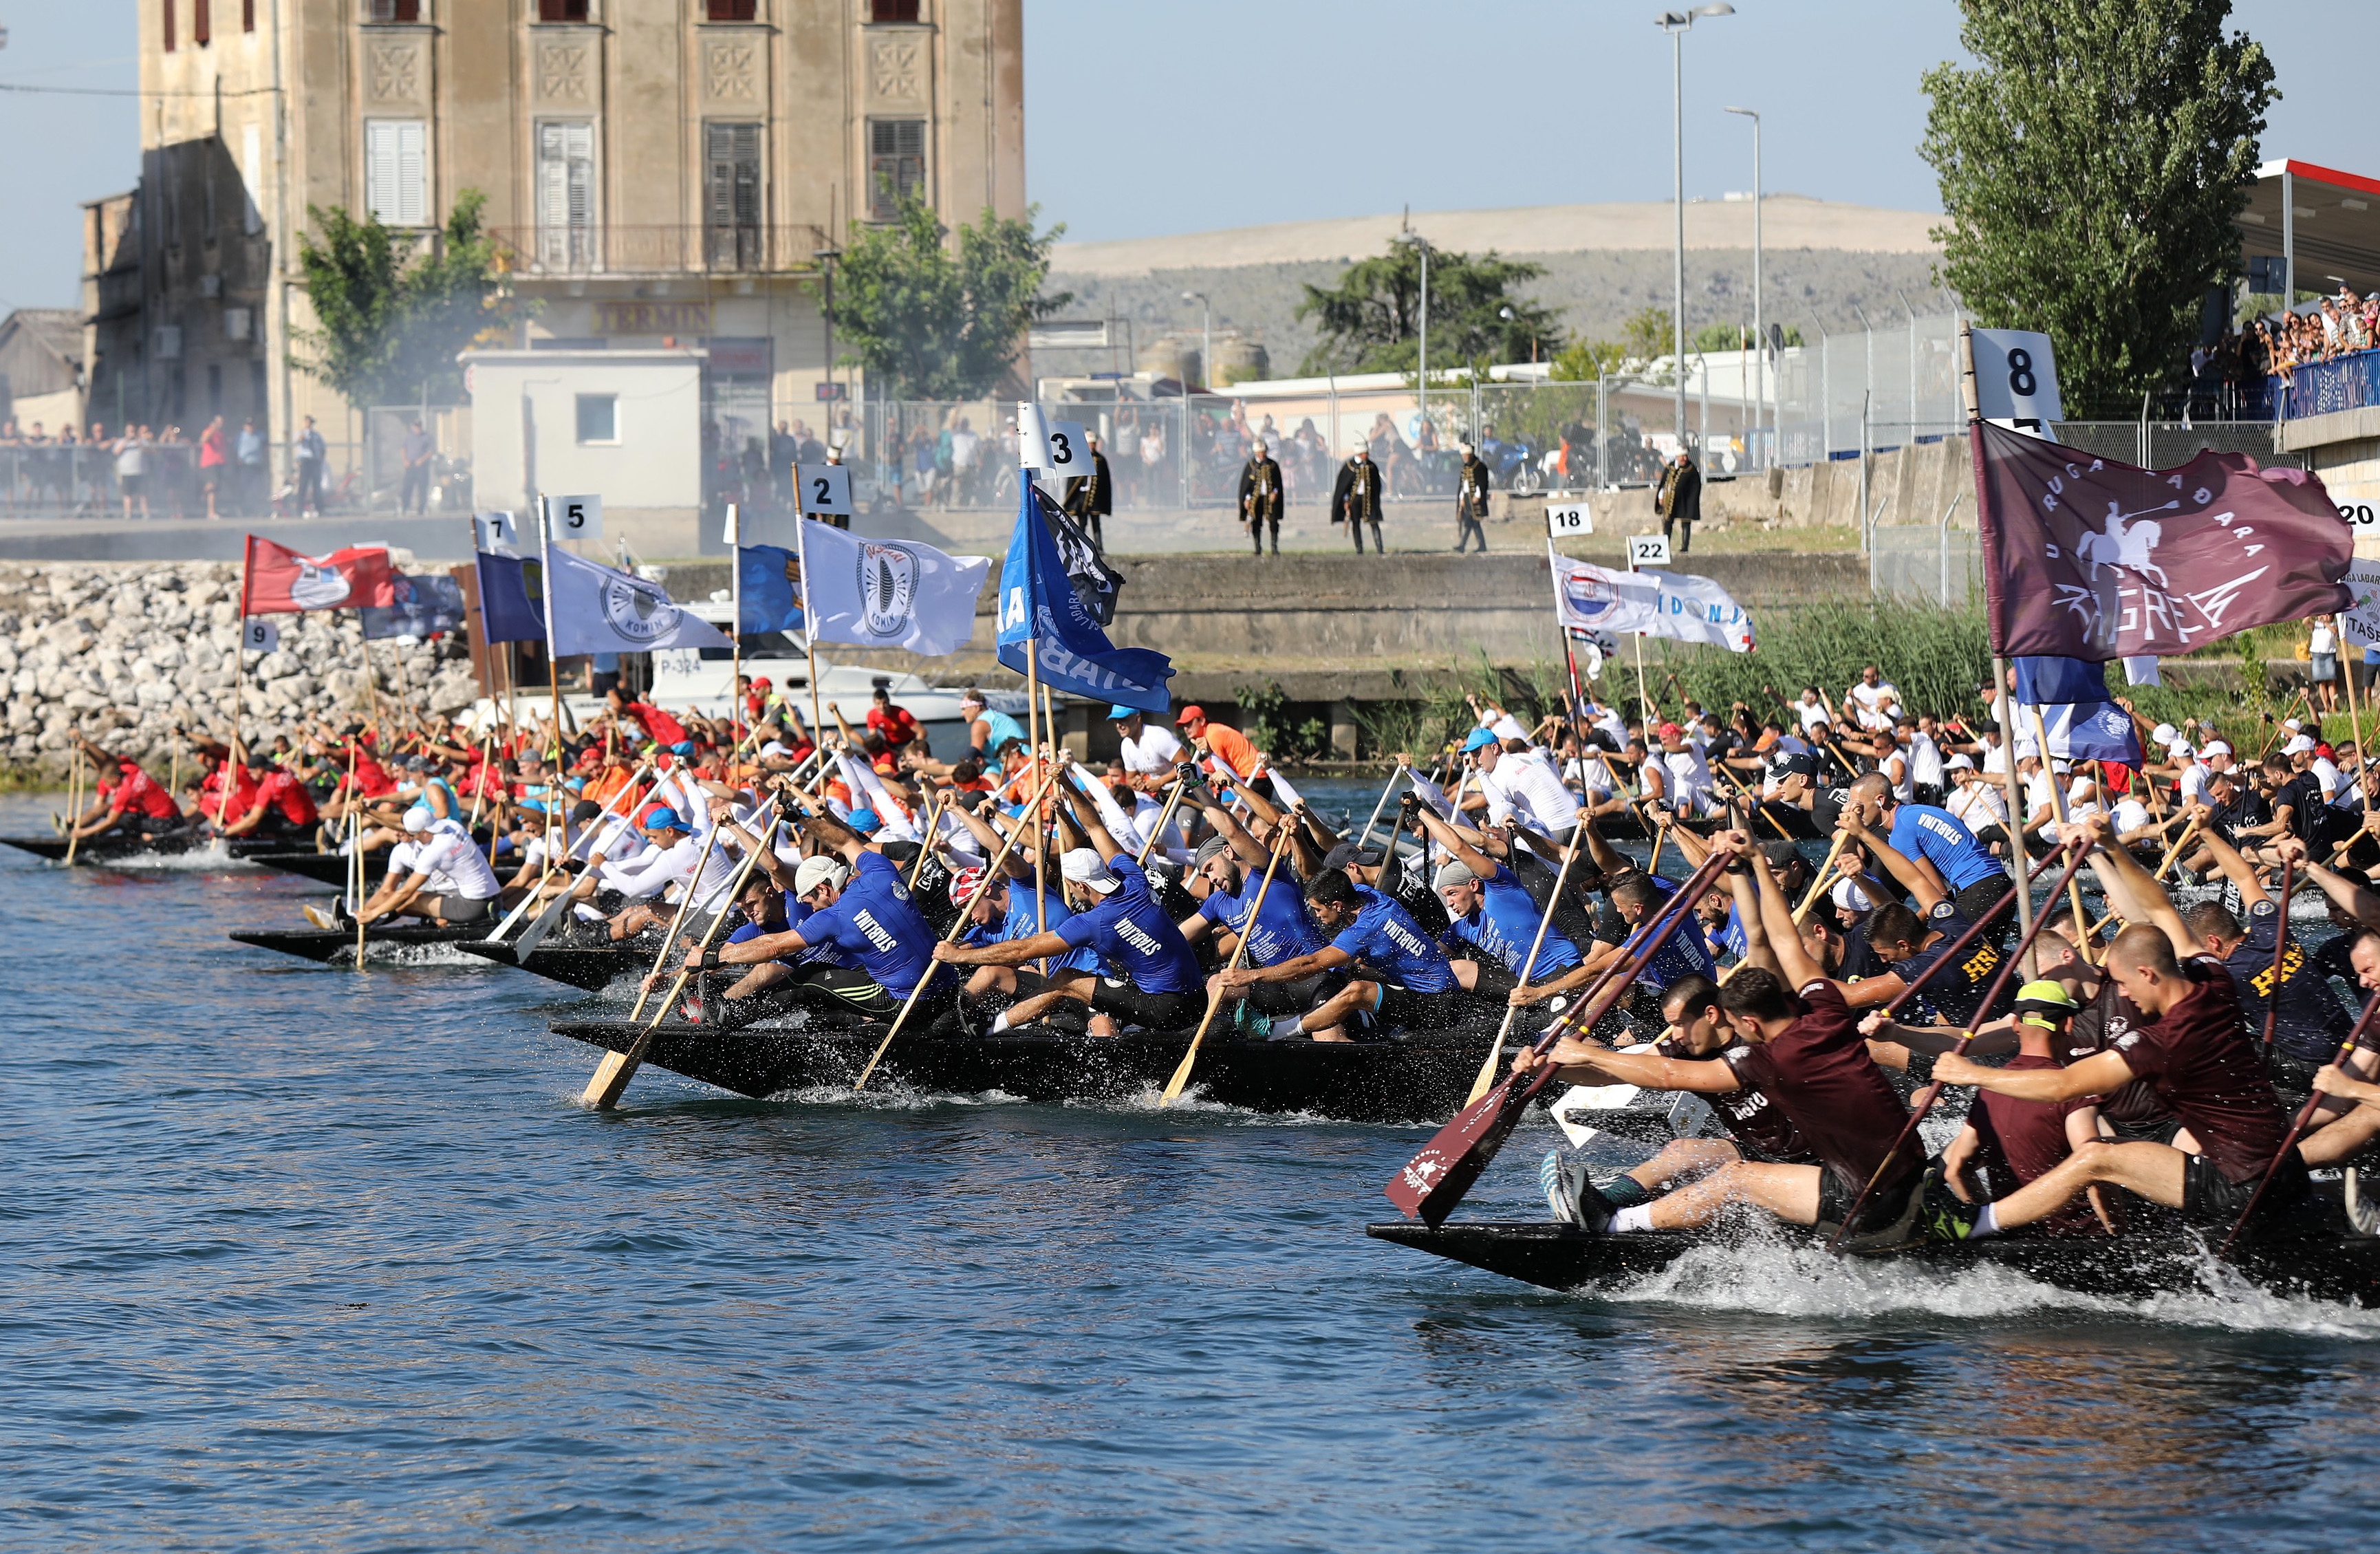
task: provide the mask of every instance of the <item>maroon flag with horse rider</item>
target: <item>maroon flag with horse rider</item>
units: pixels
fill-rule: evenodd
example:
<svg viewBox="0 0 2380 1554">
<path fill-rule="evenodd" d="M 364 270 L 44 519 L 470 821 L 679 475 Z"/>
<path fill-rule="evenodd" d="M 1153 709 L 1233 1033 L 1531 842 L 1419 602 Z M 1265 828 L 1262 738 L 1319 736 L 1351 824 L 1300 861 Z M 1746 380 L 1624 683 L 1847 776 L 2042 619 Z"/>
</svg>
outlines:
<svg viewBox="0 0 2380 1554">
<path fill-rule="evenodd" d="M 2352 535 L 2318 480 L 2295 468 L 2263 468 L 2243 454 L 2206 452 L 2172 470 L 2146 470 L 1979 420 L 1972 426 L 1992 649 L 2004 655 L 2046 655 L 2103 662 L 2141 655 L 2176 656 L 2250 627 L 2348 609 L 2353 601 L 2342 581 L 2352 558 Z"/>
</svg>

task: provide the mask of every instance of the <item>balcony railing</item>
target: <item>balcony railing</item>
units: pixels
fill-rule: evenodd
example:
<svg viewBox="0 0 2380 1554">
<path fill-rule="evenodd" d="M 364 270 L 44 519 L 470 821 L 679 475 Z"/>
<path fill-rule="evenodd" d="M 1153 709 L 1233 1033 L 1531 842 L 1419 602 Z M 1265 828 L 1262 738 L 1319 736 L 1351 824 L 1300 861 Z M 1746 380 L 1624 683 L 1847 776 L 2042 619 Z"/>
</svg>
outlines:
<svg viewBox="0 0 2380 1554">
<path fill-rule="evenodd" d="M 627 225 L 502 227 L 490 229 L 511 273 L 527 275 L 633 275 L 688 273 L 757 273 L 813 269 L 817 251 L 827 245 L 824 230 L 813 223 L 784 225 Z"/>
</svg>

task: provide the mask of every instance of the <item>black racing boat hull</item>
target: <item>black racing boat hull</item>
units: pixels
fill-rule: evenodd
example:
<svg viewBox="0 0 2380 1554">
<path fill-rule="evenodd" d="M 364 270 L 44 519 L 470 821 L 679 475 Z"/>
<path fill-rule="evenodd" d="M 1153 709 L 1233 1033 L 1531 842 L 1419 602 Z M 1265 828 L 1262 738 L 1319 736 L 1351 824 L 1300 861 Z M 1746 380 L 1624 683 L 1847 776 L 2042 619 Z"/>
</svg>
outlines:
<svg viewBox="0 0 2380 1554">
<path fill-rule="evenodd" d="M 605 944 L 577 946 L 545 944 L 532 950 L 526 958 L 520 956 L 515 944 L 478 939 L 456 943 L 465 953 L 526 971 L 590 991 L 601 991 L 622 977 L 643 975 L 650 970 L 654 951 L 649 946 Z"/>
<path fill-rule="evenodd" d="M 1589 1291 L 1660 1271 L 1694 1248 L 1727 1243 L 1709 1233 L 1661 1232 L 1604 1235 L 1551 1221 L 1453 1221 L 1434 1229 L 1419 1222 L 1398 1220 L 1369 1224 L 1366 1234 L 1542 1288 L 1564 1292 Z M 1923 1243 L 1870 1257 L 1886 1257 L 1947 1275 L 1979 1267 L 2006 1269 L 2059 1288 L 2117 1298 L 2141 1298 L 2204 1286 L 2212 1262 L 2197 1238 L 2176 1232 L 2119 1238 L 1999 1236 L 1971 1243 Z M 2240 1275 L 2276 1293 L 2380 1306 L 2380 1239 L 2346 1238 L 2338 1233 L 2334 1218 L 2318 1228 L 2236 1248 L 2231 1265 Z"/>
<path fill-rule="evenodd" d="M 180 856 L 210 847 L 217 839 L 192 832 L 154 837 L 110 832 L 83 840 L 75 849 L 74 865 L 103 865 Z M 51 861 L 65 862 L 70 842 L 63 836 L 0 837 L 1 844 Z M 230 860 L 244 862 L 261 853 L 286 846 L 284 843 L 234 837 L 224 844 Z"/>
<path fill-rule="evenodd" d="M 349 883 L 353 859 L 336 852 L 296 851 L 283 850 L 249 855 L 246 861 L 274 871 L 297 876 L 334 887 L 344 887 Z"/>
<path fill-rule="evenodd" d="M 1200 1099 L 1249 1111 L 1363 1123 L 1439 1123 L 1463 1106 L 1493 1033 L 1431 1035 L 1381 1043 L 1218 1040 L 1212 1032 L 1203 1045 L 1192 1085 Z M 1038 1028 L 980 1038 L 939 1038 L 903 1031 L 869 1083 L 936 1093 L 997 1093 L 1040 1103 L 1132 1101 L 1162 1089 L 1188 1046 L 1186 1035 L 1073 1036 Z M 809 1089 L 848 1088 L 882 1037 L 881 1025 L 840 1031 L 758 1026 L 734 1030 L 674 1023 L 658 1027 L 646 1062 L 756 1099 Z M 556 1022 L 554 1032 L 604 1050 L 625 1052 L 642 1027 L 625 1021 Z"/>
<path fill-rule="evenodd" d="M 353 965 L 358 939 L 354 929 L 339 930 L 237 930 L 228 935 L 233 941 L 322 964 L 343 961 Z M 423 924 L 369 928 L 364 935 L 365 959 L 404 958 L 407 952 L 438 946 L 458 945 L 484 930 L 477 926 L 444 927 Z"/>
</svg>

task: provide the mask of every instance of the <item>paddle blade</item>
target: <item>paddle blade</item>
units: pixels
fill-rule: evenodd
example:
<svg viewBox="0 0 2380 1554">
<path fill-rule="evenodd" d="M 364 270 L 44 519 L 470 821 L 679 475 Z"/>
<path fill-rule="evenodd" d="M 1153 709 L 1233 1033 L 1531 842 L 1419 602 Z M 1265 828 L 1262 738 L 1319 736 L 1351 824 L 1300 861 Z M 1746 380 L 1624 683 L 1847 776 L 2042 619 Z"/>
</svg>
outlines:
<svg viewBox="0 0 2380 1554">
<path fill-rule="evenodd" d="M 1504 1051 L 1505 1031 L 1500 1028 L 1497 1038 L 1486 1059 L 1466 1099 L 1466 1105 L 1476 1103 L 1487 1094 L 1494 1082 L 1496 1072 L 1502 1062 Z"/>
<path fill-rule="evenodd" d="M 1205 1031 L 1203 1025 L 1169 1080 L 1160 1097 L 1160 1107 L 1169 1107 L 1175 1102 L 1186 1087 L 1192 1074 Z"/>
<path fill-rule="evenodd" d="M 1417 1218 L 1435 1227 L 1453 1210 L 1494 1158 L 1512 1130 L 1525 1106 L 1528 1092 L 1517 1091 L 1513 1078 L 1508 1077 L 1451 1120 L 1388 1184 L 1384 1194 L 1409 1219 Z"/>
<path fill-rule="evenodd" d="M 520 937 L 516 947 L 516 954 L 523 959 L 535 951 L 544 939 L 553 931 L 573 904 L 569 893 L 565 892 L 539 914 Z"/>
</svg>

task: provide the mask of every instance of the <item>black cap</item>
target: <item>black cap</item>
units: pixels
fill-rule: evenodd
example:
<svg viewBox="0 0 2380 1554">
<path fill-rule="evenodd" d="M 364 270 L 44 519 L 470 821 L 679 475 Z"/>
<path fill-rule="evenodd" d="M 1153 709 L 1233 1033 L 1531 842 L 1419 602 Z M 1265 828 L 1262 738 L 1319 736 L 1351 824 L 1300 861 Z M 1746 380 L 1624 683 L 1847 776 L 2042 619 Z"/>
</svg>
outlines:
<svg viewBox="0 0 2380 1554">
<path fill-rule="evenodd" d="M 574 824 L 582 824 L 597 818 L 602 811 L 602 807 L 593 800 L 582 799 L 575 804 L 570 812 L 570 819 Z"/>
<path fill-rule="evenodd" d="M 1323 867 L 1331 869 L 1343 868 L 1352 863 L 1366 868 L 1378 867 L 1386 856 L 1379 848 L 1359 848 L 1354 842 L 1342 842 L 1331 849 L 1325 856 Z"/>
<path fill-rule="evenodd" d="M 1782 870 L 1803 861 L 1796 844 L 1792 841 L 1780 839 L 1763 844 L 1762 852 L 1773 869 Z"/>
</svg>

